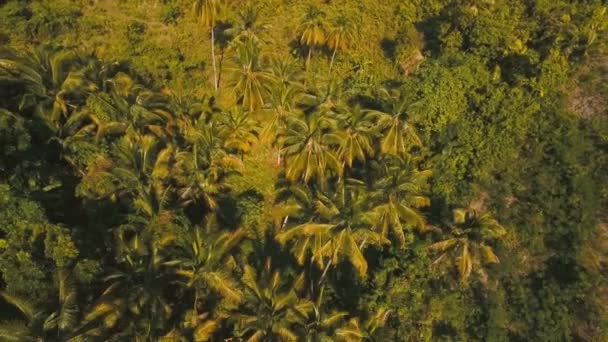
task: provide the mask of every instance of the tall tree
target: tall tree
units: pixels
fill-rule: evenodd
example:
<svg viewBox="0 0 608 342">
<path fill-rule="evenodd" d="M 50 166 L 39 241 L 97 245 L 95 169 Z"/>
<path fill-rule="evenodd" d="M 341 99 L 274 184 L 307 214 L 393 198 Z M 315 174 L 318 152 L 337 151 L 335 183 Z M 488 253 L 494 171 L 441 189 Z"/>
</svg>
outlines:
<svg viewBox="0 0 608 342">
<path fill-rule="evenodd" d="M 331 72 L 336 54 L 338 50 L 346 50 L 351 43 L 354 38 L 354 34 L 355 28 L 351 20 L 347 17 L 343 15 L 338 15 L 333 21 L 327 34 L 327 45 L 332 52 L 332 54 L 329 71 Z"/>
<path fill-rule="evenodd" d="M 52 302 L 56 309 L 50 314 L 43 309 L 36 308 L 28 299 L 12 294 L 0 291 L 0 297 L 17 309 L 27 321 L 12 321 L 0 322 L 0 340 L 5 341 L 18 341 L 67 340 L 70 336 L 76 332 L 76 325 L 78 321 L 79 308 L 75 282 L 70 272 L 64 269 L 56 270 L 58 297 Z"/>
<path fill-rule="evenodd" d="M 21 89 L 21 98 L 17 100 L 19 110 L 32 110 L 52 132 L 57 131 L 76 108 L 76 104 L 82 104 L 88 93 L 98 87 L 92 82 L 86 79 L 82 70 L 86 57 L 75 50 L 66 49 L 62 50 L 46 48 L 39 48 L 23 55 L 10 51 L 4 56 L 0 56 L 0 87 L 12 90 Z"/>
<path fill-rule="evenodd" d="M 208 215 L 205 219 L 205 223 L 201 226 L 190 227 L 189 232 L 178 241 L 179 251 L 175 260 L 177 268 L 176 273 L 185 278 L 187 287 L 192 289 L 194 294 L 193 305 L 193 314 L 198 315 L 203 313 L 201 303 L 203 299 L 211 294 L 218 294 L 231 306 L 238 304 L 242 300 L 243 295 L 232 278 L 230 272 L 230 265 L 236 266 L 231 254 L 242 240 L 245 232 L 241 229 L 233 232 L 220 231 L 215 215 Z"/>
<path fill-rule="evenodd" d="M 251 150 L 251 146 L 258 140 L 259 123 L 253 119 L 250 112 L 246 111 L 241 107 L 234 107 L 229 112 L 219 118 L 219 129 L 225 144 L 225 148 L 229 151 L 243 155 Z"/>
<path fill-rule="evenodd" d="M 241 313 L 237 315 L 237 329 L 239 337 L 245 338 L 249 341 L 298 341 L 298 332 L 305 324 L 304 320 L 313 308 L 312 302 L 298 296 L 297 289 L 302 286 L 302 277 L 297 278 L 293 283 L 288 283 L 277 270 L 273 270 L 268 259 L 262 272 L 258 272 L 252 267 L 248 265 L 244 266 L 242 281 L 246 291 L 245 300 Z"/>
<path fill-rule="evenodd" d="M 366 277 L 368 265 L 362 251 L 366 245 L 383 245 L 389 242 L 373 230 L 369 217 L 369 211 L 364 192 L 364 183 L 354 179 L 347 180 L 339 181 L 332 193 L 324 193 L 317 191 L 314 197 L 307 199 L 313 203 L 309 207 L 314 207 L 314 214 L 309 219 L 310 221 L 299 224 L 285 230 L 276 235 L 276 240 L 283 245 L 289 242 L 299 262 L 304 261 L 304 256 L 311 255 L 311 259 L 323 272 L 320 283 L 331 266 L 339 263 L 341 257 L 350 262 L 357 270 L 361 277 Z"/>
<path fill-rule="evenodd" d="M 245 44 L 238 45 L 236 62 L 238 67 L 229 69 L 233 74 L 231 85 L 237 98 L 241 105 L 251 112 L 259 109 L 263 107 L 270 92 L 274 78 L 272 74 L 265 69 L 260 58 L 260 49 L 254 42 L 250 41 Z"/>
<path fill-rule="evenodd" d="M 361 322 L 359 318 L 355 317 L 350 320 L 342 327 L 336 330 L 336 336 L 338 337 L 337 341 L 345 342 L 380 341 L 377 337 L 378 330 L 385 326 L 387 320 L 391 312 L 389 309 L 381 308 L 373 315 L 363 322 Z"/>
<path fill-rule="evenodd" d="M 84 318 L 85 323 L 81 329 L 83 335 L 88 337 L 97 336 L 110 329 L 118 329 L 124 337 L 141 341 L 158 338 L 167 328 L 167 324 L 170 318 L 174 313 L 167 297 L 167 287 L 173 282 L 176 277 L 174 265 L 163 257 L 162 250 L 172 245 L 176 239 L 170 228 L 161 232 L 160 227 L 168 228 L 175 218 L 168 211 L 160 215 L 150 218 L 141 218 L 133 217 L 130 222 L 116 229 L 117 238 L 114 247 L 118 263 L 118 268 L 109 273 L 105 279 L 107 286 L 100 297 L 86 314 Z"/>
<path fill-rule="evenodd" d="M 374 156 L 375 153 L 373 143 L 374 139 L 378 133 L 375 123 L 376 115 L 372 112 L 363 110 L 359 107 L 350 108 L 347 106 L 341 106 L 337 116 L 340 126 L 336 134 L 339 138 L 339 148 L 337 153 L 344 166 L 353 167 L 354 160 L 364 161 L 368 158 Z"/>
<path fill-rule="evenodd" d="M 334 310 L 328 312 L 330 305 L 325 302 L 324 291 L 325 286 L 322 286 L 317 297 L 313 304 L 313 310 L 310 312 L 306 326 L 305 325 L 306 342 L 319 342 L 328 341 L 333 334 L 336 327 L 348 314 L 347 312 Z"/>
<path fill-rule="evenodd" d="M 373 188 L 369 195 L 370 199 L 374 204 L 373 213 L 373 221 L 376 227 L 385 238 L 394 237 L 402 247 L 412 240 L 412 230 L 424 231 L 426 223 L 424 217 L 418 209 L 430 205 L 430 200 L 425 193 L 428 189 L 428 180 L 432 173 L 431 170 L 419 170 L 415 158 L 408 156 L 400 158 L 390 156 L 382 159 L 372 165 L 376 172 Z"/>
<path fill-rule="evenodd" d="M 379 115 L 378 123 L 383 132 L 383 137 L 381 141 L 380 150 L 383 154 L 392 155 L 402 155 L 410 150 L 411 147 L 420 145 L 421 141 L 414 126 L 408 120 L 408 116 L 407 109 L 408 103 L 405 97 L 400 91 L 396 91 L 396 94 L 389 95 L 388 91 L 382 89 L 385 99 L 385 107 L 384 111 L 373 111 Z"/>
<path fill-rule="evenodd" d="M 195 0 L 194 7 L 195 15 L 199 17 L 201 21 L 204 26 L 210 28 L 211 40 L 211 46 L 212 62 L 214 77 L 214 87 L 217 91 L 219 85 L 218 84 L 218 77 L 216 64 L 215 47 L 215 28 L 220 14 L 221 4 L 221 0 Z"/>
<path fill-rule="evenodd" d="M 297 109 L 295 107 L 295 101 L 300 95 L 300 91 L 299 87 L 288 85 L 271 92 L 270 96 L 269 107 L 264 111 L 270 115 L 269 119 L 264 120 L 268 123 L 262 128 L 260 135 L 261 141 L 270 141 L 277 147 L 277 165 L 281 165 L 282 155 L 282 142 L 280 138 L 286 131 L 288 118 L 298 115 Z"/>
<path fill-rule="evenodd" d="M 502 239 L 506 235 L 506 231 L 489 213 L 479 214 L 471 209 L 454 209 L 452 220 L 446 225 L 449 230 L 445 239 L 434 243 L 428 247 L 430 251 L 440 254 L 432 264 L 438 264 L 444 262 L 456 262 L 462 285 L 467 285 L 470 276 L 473 270 L 480 276 L 480 279 L 484 284 L 487 280 L 487 274 L 483 268 L 483 264 L 488 264 L 499 263 L 499 259 L 494 252 L 491 244 Z"/>
<path fill-rule="evenodd" d="M 315 6 L 309 6 L 306 11 L 305 16 L 304 14 L 300 28 L 301 32 L 300 43 L 308 47 L 308 55 L 306 65 L 308 69 L 313 49 L 322 45 L 326 40 L 326 34 L 324 29 L 325 21 L 324 23 L 325 14 Z"/>
<path fill-rule="evenodd" d="M 237 19 L 232 26 L 225 31 L 225 33 L 233 38 L 231 44 L 246 44 L 250 42 L 259 45 L 265 44 L 266 38 L 265 32 L 270 26 L 260 21 L 259 10 L 249 3 L 241 10 L 237 13 Z"/>
<path fill-rule="evenodd" d="M 289 180 L 296 181 L 302 179 L 306 184 L 314 178 L 320 184 L 325 183 L 329 175 L 328 171 L 332 171 L 338 175 L 342 175 L 342 167 L 333 150 L 332 145 L 336 144 L 338 139 L 332 132 L 332 127 L 335 127 L 335 121 L 321 114 L 312 114 L 303 118 L 289 117 L 286 132 L 279 142 L 284 146 L 283 152 L 286 157 L 286 176 Z"/>
</svg>

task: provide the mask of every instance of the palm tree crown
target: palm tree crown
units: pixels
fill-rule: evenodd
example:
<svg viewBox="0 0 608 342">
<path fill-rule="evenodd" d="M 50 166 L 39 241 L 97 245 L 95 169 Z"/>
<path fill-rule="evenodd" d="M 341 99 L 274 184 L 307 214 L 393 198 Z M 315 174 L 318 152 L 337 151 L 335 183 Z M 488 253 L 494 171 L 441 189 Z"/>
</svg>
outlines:
<svg viewBox="0 0 608 342">
<path fill-rule="evenodd" d="M 466 285 L 473 270 L 478 273 L 482 282 L 485 283 L 487 279 L 487 274 L 483 268 L 483 264 L 499 263 L 499 257 L 495 254 L 491 244 L 501 239 L 506 235 L 506 230 L 488 213 L 480 215 L 473 210 L 454 209 L 452 221 L 448 224 L 449 232 L 446 238 L 429 246 L 429 250 L 439 254 L 433 264 L 437 264 L 446 261 L 451 257 L 457 264 L 461 282 Z"/>
<path fill-rule="evenodd" d="M 309 6 L 303 18 L 300 30 L 301 30 L 300 43 L 308 47 L 307 67 L 310 63 L 310 60 L 313 48 L 318 47 L 324 44 L 326 40 L 326 34 L 324 28 L 324 20 L 325 16 L 324 12 L 313 6 Z"/>
</svg>

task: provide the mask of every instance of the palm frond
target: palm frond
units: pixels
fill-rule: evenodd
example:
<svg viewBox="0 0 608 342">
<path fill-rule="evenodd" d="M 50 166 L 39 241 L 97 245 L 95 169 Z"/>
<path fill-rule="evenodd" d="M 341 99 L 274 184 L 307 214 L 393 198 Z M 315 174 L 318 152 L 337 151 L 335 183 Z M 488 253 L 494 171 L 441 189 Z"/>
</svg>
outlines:
<svg viewBox="0 0 608 342">
<path fill-rule="evenodd" d="M 33 319 L 36 311 L 35 310 L 32 303 L 31 303 L 26 299 L 14 294 L 10 294 L 4 291 L 0 291 L 0 295 L 5 301 L 19 309 L 22 314 L 30 321 Z"/>
</svg>

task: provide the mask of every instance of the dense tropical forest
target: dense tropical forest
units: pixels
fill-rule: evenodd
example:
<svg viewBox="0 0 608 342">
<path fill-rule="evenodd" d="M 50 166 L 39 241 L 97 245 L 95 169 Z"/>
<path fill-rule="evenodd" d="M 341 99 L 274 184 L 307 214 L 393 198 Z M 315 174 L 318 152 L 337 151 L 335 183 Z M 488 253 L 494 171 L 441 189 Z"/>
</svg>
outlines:
<svg viewBox="0 0 608 342">
<path fill-rule="evenodd" d="M 608 341 L 608 3 L 599 0 L 43 0 L 0 0 L 0 341 Z"/>
</svg>

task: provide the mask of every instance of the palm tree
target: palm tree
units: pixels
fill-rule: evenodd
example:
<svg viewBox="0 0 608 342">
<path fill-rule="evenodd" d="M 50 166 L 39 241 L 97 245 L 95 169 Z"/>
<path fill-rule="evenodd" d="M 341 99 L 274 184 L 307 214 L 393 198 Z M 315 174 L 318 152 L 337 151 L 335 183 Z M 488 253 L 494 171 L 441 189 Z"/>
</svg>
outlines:
<svg viewBox="0 0 608 342">
<path fill-rule="evenodd" d="M 258 139 L 258 135 L 259 127 L 257 121 L 251 118 L 250 113 L 245 111 L 240 107 L 233 107 L 228 113 L 219 118 L 218 126 L 219 126 L 220 133 L 225 143 L 225 148 L 229 151 L 236 151 L 242 155 L 250 151 L 252 146 Z"/>
<path fill-rule="evenodd" d="M 410 239 L 407 239 L 404 230 L 409 232 L 408 236 L 411 237 L 411 230 L 416 229 L 423 232 L 426 224 L 423 215 L 419 212 L 418 208 L 429 206 L 431 201 L 424 193 L 428 186 L 428 179 L 432 174 L 431 170 L 418 170 L 416 158 L 407 156 L 402 158 L 392 157 L 387 157 L 374 164 L 378 179 L 373 185 L 373 189 L 369 194 L 369 198 L 374 203 L 373 216 L 373 223 L 386 239 L 392 234 L 398 241 L 400 246 L 405 246 Z"/>
<path fill-rule="evenodd" d="M 45 48 L 40 48 L 30 54 L 20 55 L 12 52 L 6 57 L 0 59 L 0 85 L 4 88 L 13 88 L 22 89 L 22 95 L 18 102 L 20 110 L 33 108 L 35 114 L 39 116 L 45 125 L 54 132 L 60 128 L 64 120 L 68 118 L 77 106 L 83 104 L 89 92 L 93 91 L 97 88 L 94 83 L 86 79 L 82 71 L 85 57 L 75 50 L 53 50 Z"/>
<path fill-rule="evenodd" d="M 67 340 L 75 331 L 79 313 L 76 286 L 73 278 L 70 272 L 64 269 L 57 270 L 58 295 L 56 305 L 57 309 L 49 315 L 47 311 L 35 309 L 34 305 L 26 299 L 16 295 L 4 292 L 0 292 L 0 296 L 7 302 L 15 307 L 24 317 L 27 321 L 18 321 L 0 322 L 0 340 L 5 341 L 51 341 L 55 340 L 60 341 Z"/>
<path fill-rule="evenodd" d="M 211 292 L 218 294 L 230 304 L 237 305 L 244 297 L 231 277 L 227 266 L 234 263 L 231 254 L 245 236 L 244 230 L 239 230 L 232 232 L 221 231 L 218 227 L 215 215 L 208 215 L 202 227 L 192 227 L 188 235 L 179 241 L 180 252 L 174 263 L 179 267 L 175 272 L 187 281 L 187 287 L 194 290 L 193 314 L 197 315 L 201 314 L 200 299 Z"/>
<path fill-rule="evenodd" d="M 176 183 L 178 188 L 179 200 L 183 206 L 198 205 L 203 208 L 203 212 L 212 211 L 218 208 L 218 194 L 230 190 L 226 180 L 228 176 L 237 172 L 242 163 L 237 157 L 227 153 L 224 148 L 226 144 L 221 136 L 221 132 L 216 122 L 199 119 L 193 123 L 184 123 L 183 128 L 185 136 L 189 144 L 188 148 L 177 153 L 175 157 L 176 162 L 174 166 Z"/>
<path fill-rule="evenodd" d="M 294 181 L 302 179 L 306 183 L 315 178 L 321 184 L 325 183 L 328 175 L 327 172 L 331 170 L 337 175 L 342 175 L 342 167 L 337 157 L 333 151 L 332 145 L 337 145 L 338 137 L 330 131 L 335 127 L 335 120 L 321 114 L 312 114 L 303 118 L 289 117 L 287 121 L 287 127 L 284 133 L 280 139 L 280 142 L 284 147 L 282 151 L 286 158 L 286 175 L 287 179 Z"/>
<path fill-rule="evenodd" d="M 201 102 L 191 103 L 183 103 L 175 109 L 177 114 L 176 123 L 179 128 L 180 143 L 176 150 L 172 173 L 177 188 L 178 200 L 182 206 L 202 208 L 203 213 L 217 209 L 218 205 L 217 197 L 220 193 L 230 190 L 225 179 L 230 175 L 235 173 L 242 165 L 240 159 L 226 151 L 227 143 L 225 137 L 234 133 L 228 129 L 231 125 L 224 126 L 220 119 L 225 120 L 232 120 L 220 116 L 221 110 L 215 106 L 214 98 L 210 97 Z M 242 124 L 242 120 L 238 119 L 236 123 Z M 245 123 L 250 124 L 245 119 Z"/>
<path fill-rule="evenodd" d="M 340 109 L 345 107 L 344 99 L 348 98 L 349 93 L 344 87 L 335 80 L 330 78 L 321 78 L 313 80 L 317 82 L 308 87 L 308 88 L 299 101 L 298 105 L 306 114 L 315 113 L 333 117 L 340 111 Z"/>
<path fill-rule="evenodd" d="M 384 327 L 391 312 L 387 309 L 381 308 L 372 316 L 366 321 L 361 324 L 359 318 L 353 318 L 344 326 L 336 331 L 337 340 L 343 342 L 381 341 L 375 338 L 375 336 L 378 330 Z"/>
<path fill-rule="evenodd" d="M 137 340 L 153 339 L 162 335 L 173 312 L 170 302 L 165 296 L 167 288 L 175 278 L 174 263 L 166 261 L 162 256 L 162 250 L 168 247 L 174 243 L 176 237 L 168 230 L 162 231 L 158 228 L 172 224 L 173 217 L 167 212 L 163 215 L 157 216 L 151 219 L 136 219 L 133 223 L 117 228 L 116 250 L 119 267 L 104 278 L 108 285 L 101 296 L 84 317 L 84 323 L 80 330 L 83 336 L 94 336 L 102 334 L 108 329 L 118 329 L 118 333 Z"/>
<path fill-rule="evenodd" d="M 108 92 L 100 92 L 89 95 L 86 105 L 76 112 L 66 122 L 62 130 L 69 138 L 74 129 L 87 129 L 87 133 L 95 133 L 95 144 L 101 143 L 104 138 L 124 134 L 127 129 L 131 128 L 140 134 L 151 134 L 164 141 L 174 140 L 177 130 L 177 123 L 171 108 L 171 98 L 142 88 L 136 84 L 129 76 L 119 73 L 113 78 L 105 81 Z"/>
<path fill-rule="evenodd" d="M 225 33 L 233 38 L 232 43 L 235 44 L 244 44 L 253 43 L 259 46 L 265 42 L 265 32 L 270 26 L 259 21 L 259 12 L 255 7 L 248 3 L 244 8 L 237 13 L 237 20 L 232 27 L 226 30 Z"/>
<path fill-rule="evenodd" d="M 171 176 L 173 161 L 175 157 L 175 148 L 171 145 L 162 145 L 154 136 L 148 135 L 140 136 L 132 131 L 128 132 L 112 146 L 111 155 L 98 155 L 90 167 L 81 184 L 81 193 L 93 198 L 128 198 L 136 210 L 144 213 L 150 217 L 159 212 L 167 198 L 170 188 L 166 180 Z"/>
<path fill-rule="evenodd" d="M 304 320 L 313 308 L 312 302 L 298 297 L 297 290 L 301 285 L 303 277 L 296 279 L 293 284 L 286 283 L 279 272 L 271 269 L 270 260 L 267 261 L 262 274 L 258 274 L 254 268 L 248 265 L 244 266 L 242 281 L 245 291 L 245 301 L 241 311 L 236 317 L 236 330 L 238 336 L 252 342 L 257 341 L 298 341 L 297 329 L 301 329 L 305 324 Z"/>
<path fill-rule="evenodd" d="M 385 112 L 379 111 L 372 111 L 379 115 L 378 125 L 383 129 L 383 137 L 381 141 L 381 153 L 389 155 L 402 155 L 408 152 L 412 146 L 417 146 L 421 145 L 421 141 L 417 134 L 415 129 L 411 124 L 407 122 L 407 102 L 405 98 L 401 93 L 394 96 L 390 96 L 387 91 L 382 91 L 389 97 L 388 101 L 389 105 Z"/>
<path fill-rule="evenodd" d="M 375 113 L 368 111 L 363 111 L 360 107 L 350 108 L 346 106 L 341 106 L 340 110 L 337 116 L 338 121 L 340 124 L 340 128 L 336 133 L 340 142 L 337 154 L 342 163 L 351 168 L 355 160 L 364 161 L 369 157 L 374 157 L 373 137 L 378 133 L 374 124 L 376 117 Z"/>
<path fill-rule="evenodd" d="M 313 48 L 320 46 L 326 41 L 326 35 L 324 29 L 324 20 L 325 14 L 317 8 L 313 6 L 309 6 L 307 9 L 302 21 L 300 29 L 301 33 L 300 39 L 300 43 L 308 47 L 308 55 L 306 65 L 307 69 L 309 66 Z"/>
<path fill-rule="evenodd" d="M 176 327 L 160 339 L 160 341 L 187 341 L 186 337 L 191 336 L 191 341 L 202 342 L 213 341 L 213 336 L 219 328 L 224 317 L 210 317 L 210 313 L 206 312 L 198 314 L 193 310 L 188 310 L 184 313 L 184 317 L 179 327 Z"/>
<path fill-rule="evenodd" d="M 331 72 L 336 54 L 338 50 L 346 50 L 351 43 L 354 38 L 354 33 L 355 29 L 352 23 L 349 18 L 343 15 L 338 15 L 334 20 L 327 35 L 327 45 L 332 52 L 332 54 L 329 71 Z"/>
<path fill-rule="evenodd" d="M 31 342 L 42 341 L 44 334 L 40 332 L 41 318 L 40 313 L 36 312 L 32 304 L 27 300 L 18 296 L 9 294 L 5 292 L 0 292 L 0 297 L 17 309 L 26 320 L 22 320 L 0 321 L 0 340 L 9 342 L 13 341 L 18 342 L 22 341 Z"/>
<path fill-rule="evenodd" d="M 260 139 L 263 141 L 267 141 L 271 140 L 277 149 L 277 165 L 281 165 L 282 151 L 282 146 L 280 137 L 286 133 L 288 118 L 298 115 L 295 104 L 300 94 L 300 89 L 296 86 L 288 85 L 271 92 L 270 95 L 269 107 L 264 111 L 270 114 L 270 118 L 266 120 L 267 124 L 263 128 L 260 134 Z"/>
<path fill-rule="evenodd" d="M 233 73 L 233 77 L 231 84 L 240 104 L 248 110 L 252 112 L 263 107 L 265 103 L 265 100 L 269 93 L 273 80 L 273 75 L 263 68 L 259 56 L 260 50 L 252 41 L 239 46 L 237 54 L 237 68 L 232 68 L 228 69 Z"/>
<path fill-rule="evenodd" d="M 290 55 L 286 56 L 277 56 L 271 59 L 271 63 L 270 67 L 275 81 L 276 87 L 280 89 L 292 87 L 302 90 L 304 87 L 302 83 L 303 79 L 303 74 L 298 61 Z"/>
<path fill-rule="evenodd" d="M 304 256 L 311 254 L 311 259 L 323 272 L 319 284 L 323 280 L 329 268 L 333 265 L 337 265 L 341 257 L 350 262 L 357 270 L 361 277 L 366 276 L 368 264 L 362 252 L 366 244 L 375 245 L 382 245 L 389 242 L 382 235 L 372 230 L 372 226 L 369 220 L 369 212 L 364 189 L 363 182 L 353 179 L 339 181 L 334 192 L 330 194 L 325 194 L 318 191 L 315 198 L 310 198 L 313 202 L 314 214 L 310 221 L 294 226 L 278 233 L 275 238 L 282 245 L 291 243 L 293 253 L 301 264 L 304 260 Z"/>
<path fill-rule="evenodd" d="M 194 5 L 194 11 L 196 16 L 200 17 L 202 24 L 210 29 L 211 37 L 211 46 L 212 62 L 214 77 L 214 87 L 217 91 L 218 87 L 218 78 L 216 65 L 215 48 L 215 27 L 219 17 L 220 13 L 221 3 L 220 5 L 221 0 L 195 0 Z"/>
<path fill-rule="evenodd" d="M 306 338 L 306 342 L 316 342 L 327 341 L 333 334 L 333 330 L 335 329 L 336 325 L 340 323 L 344 317 L 348 315 L 345 311 L 338 311 L 326 312 L 323 307 L 324 303 L 323 302 L 324 287 L 322 286 L 318 296 L 313 305 L 313 309 L 309 316 L 305 329 Z"/>
<path fill-rule="evenodd" d="M 472 271 L 475 270 L 478 274 L 483 284 L 487 279 L 487 274 L 483 268 L 483 264 L 499 263 L 499 259 L 494 252 L 491 244 L 502 239 L 506 235 L 506 231 L 489 213 L 478 215 L 473 209 L 454 209 L 452 222 L 448 223 L 449 232 L 447 237 L 440 241 L 434 243 L 428 247 L 429 251 L 440 254 L 432 264 L 438 264 L 446 261 L 450 262 L 455 261 L 457 264 L 461 282 L 464 286 L 467 284 Z"/>
</svg>

